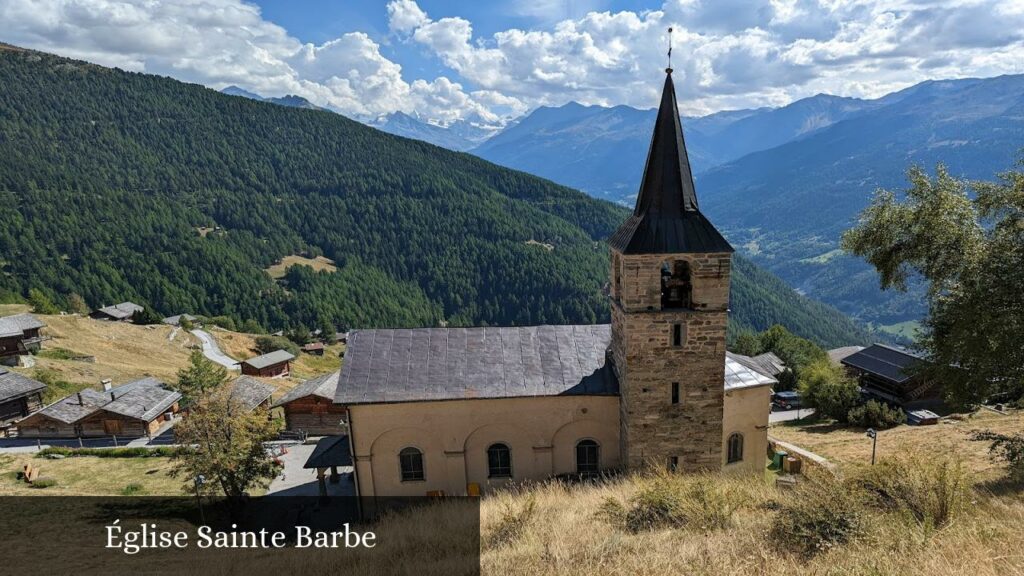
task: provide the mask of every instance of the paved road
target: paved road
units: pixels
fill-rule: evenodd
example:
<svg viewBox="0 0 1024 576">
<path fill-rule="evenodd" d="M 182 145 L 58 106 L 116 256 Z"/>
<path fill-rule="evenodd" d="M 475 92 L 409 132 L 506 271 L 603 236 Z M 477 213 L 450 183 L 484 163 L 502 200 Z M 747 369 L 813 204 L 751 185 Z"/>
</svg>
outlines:
<svg viewBox="0 0 1024 576">
<path fill-rule="evenodd" d="M 237 361 L 222 352 L 213 336 L 206 331 L 195 329 L 190 332 L 197 337 L 201 341 L 203 353 L 208 359 L 229 369 L 234 370 L 238 369 Z"/>
<path fill-rule="evenodd" d="M 783 411 L 773 411 L 770 415 L 770 423 L 782 422 L 800 419 L 812 415 L 815 410 L 808 408 L 807 409 Z"/>
<path fill-rule="evenodd" d="M 315 444 L 288 445 L 288 453 L 278 456 L 284 466 L 281 474 L 271 482 L 267 494 L 294 496 L 318 496 L 320 491 L 315 469 L 304 469 L 303 466 L 315 448 Z M 355 495 L 352 479 L 352 467 L 338 467 L 341 477 L 339 482 L 335 483 L 327 482 L 328 495 L 332 496 Z"/>
</svg>

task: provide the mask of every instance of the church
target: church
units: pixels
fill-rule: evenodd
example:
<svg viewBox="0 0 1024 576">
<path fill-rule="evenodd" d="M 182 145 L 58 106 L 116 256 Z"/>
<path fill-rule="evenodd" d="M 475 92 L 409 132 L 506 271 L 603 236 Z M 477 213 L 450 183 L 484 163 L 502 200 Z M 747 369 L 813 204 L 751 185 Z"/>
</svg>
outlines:
<svg viewBox="0 0 1024 576">
<path fill-rule="evenodd" d="M 760 474 L 765 466 L 770 395 L 775 380 L 738 362 L 726 350 L 732 247 L 699 209 L 669 67 L 634 213 L 610 237 L 610 325 L 353 330 L 333 401 L 346 409 L 357 494 L 364 497 L 480 494 L 507 484 L 560 476 L 593 476 L 608 471 L 656 466 L 679 472 L 713 471 Z"/>
</svg>

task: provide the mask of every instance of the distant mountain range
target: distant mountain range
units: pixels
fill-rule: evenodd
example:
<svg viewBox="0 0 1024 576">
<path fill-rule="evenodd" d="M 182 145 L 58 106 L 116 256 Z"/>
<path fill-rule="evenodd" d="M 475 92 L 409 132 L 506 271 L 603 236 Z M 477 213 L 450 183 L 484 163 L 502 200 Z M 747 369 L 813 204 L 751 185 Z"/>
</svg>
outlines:
<svg viewBox="0 0 1024 576">
<path fill-rule="evenodd" d="M 467 121 L 457 121 L 445 126 L 439 126 L 401 112 L 396 112 L 382 117 L 368 124 L 391 134 L 424 141 L 456 151 L 465 151 L 474 148 L 495 134 L 496 130 L 482 127 Z"/>
<path fill-rule="evenodd" d="M 300 108 L 318 110 L 325 110 L 313 104 L 303 97 L 295 95 L 287 95 L 283 97 L 264 97 L 234 85 L 231 85 L 221 90 L 222 93 L 234 96 L 239 96 L 255 100 L 296 108 Z"/>
<path fill-rule="evenodd" d="M 1024 143 L 1024 75 L 928 82 L 877 99 L 863 100 L 818 94 L 783 107 L 723 112 L 699 118 L 682 118 L 703 208 L 734 245 L 805 293 L 886 330 L 899 331 L 925 312 L 919 285 L 906 294 L 880 291 L 874 270 L 838 250 L 838 240 L 879 188 L 904 189 L 906 169 L 916 163 L 930 170 L 943 161 L 955 175 L 971 179 L 988 179 L 1011 166 Z M 540 108 L 470 152 L 496 163 L 527 171 L 630 207 L 633 203 L 648 145 L 649 130 L 656 112 L 620 106 L 609 108 L 572 103 L 556 108 Z"/>
</svg>

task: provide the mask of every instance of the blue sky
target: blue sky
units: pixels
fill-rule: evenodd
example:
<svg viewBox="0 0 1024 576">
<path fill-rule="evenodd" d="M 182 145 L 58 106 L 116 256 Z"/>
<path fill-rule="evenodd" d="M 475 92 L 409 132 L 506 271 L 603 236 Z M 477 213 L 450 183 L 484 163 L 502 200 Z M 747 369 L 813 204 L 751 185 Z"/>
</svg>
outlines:
<svg viewBox="0 0 1024 576">
<path fill-rule="evenodd" d="M 819 93 L 874 98 L 927 79 L 991 76 L 1024 72 L 1024 1 L 1011 0 L 535 0 L 528 2 L 475 0 L 0 0 L 0 40 L 111 66 L 169 76 L 219 89 L 232 84 L 268 96 L 295 94 L 360 120 L 370 120 L 399 110 L 439 124 L 463 121 L 496 127 L 539 106 L 558 106 L 570 101 L 602 105 L 656 106 L 663 73 L 668 26 L 675 29 L 674 75 L 683 113 L 700 114 L 726 109 L 781 105 Z"/>
</svg>

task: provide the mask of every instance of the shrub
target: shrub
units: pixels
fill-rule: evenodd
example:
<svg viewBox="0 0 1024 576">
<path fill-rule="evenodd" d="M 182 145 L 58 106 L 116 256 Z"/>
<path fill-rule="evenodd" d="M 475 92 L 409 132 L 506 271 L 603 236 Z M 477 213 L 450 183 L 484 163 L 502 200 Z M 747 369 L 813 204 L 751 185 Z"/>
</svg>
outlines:
<svg viewBox="0 0 1024 576">
<path fill-rule="evenodd" d="M 846 485 L 828 474 L 820 473 L 810 475 L 781 501 L 769 535 L 779 546 L 806 556 L 811 556 L 848 542 L 863 533 L 865 525 L 862 493 L 854 487 Z"/>
<path fill-rule="evenodd" d="M 536 499 L 531 495 L 520 508 L 516 508 L 510 503 L 506 502 L 503 508 L 501 517 L 486 539 L 487 546 L 491 548 L 507 545 L 519 539 L 525 532 L 534 519 L 536 512 Z"/>
<path fill-rule="evenodd" d="M 734 496 L 720 479 L 712 476 L 676 476 L 665 473 L 660 473 L 643 484 L 627 505 L 614 498 L 608 497 L 602 503 L 597 516 L 602 520 L 632 533 L 665 528 L 678 528 L 687 527 L 704 530 L 725 529 L 731 524 L 733 515 L 738 506 Z"/>
<path fill-rule="evenodd" d="M 844 373 L 841 368 L 834 366 L 828 359 L 818 360 L 807 366 L 800 372 L 799 386 L 805 405 L 814 409 L 818 415 L 842 422 L 846 422 L 851 409 L 855 407 L 859 399 L 859 389 L 855 381 Z"/>
<path fill-rule="evenodd" d="M 37 353 L 38 357 L 62 360 L 71 360 L 83 356 L 69 349 L 58 347 L 54 348 L 49 348 L 41 350 Z"/>
<path fill-rule="evenodd" d="M 275 336 L 263 335 L 255 338 L 255 347 L 260 354 L 264 354 L 278 350 L 285 350 L 294 355 L 298 355 L 300 349 L 291 341 L 285 337 Z"/>
<path fill-rule="evenodd" d="M 1007 472 L 1012 482 L 1024 484 L 1024 434 L 1005 435 L 987 431 L 976 431 L 972 433 L 971 439 L 977 441 L 985 441 L 990 442 L 989 451 L 993 456 L 1007 464 Z"/>
<path fill-rule="evenodd" d="M 850 409 L 846 420 L 851 424 L 864 428 L 887 429 L 906 423 L 906 416 L 902 409 L 890 407 L 886 404 L 874 400 L 870 400 L 863 405 Z"/>
<path fill-rule="evenodd" d="M 184 448 L 172 446 L 165 446 L 152 448 L 140 447 L 104 448 L 75 448 L 56 446 L 44 448 L 35 454 L 38 458 L 53 455 L 62 455 L 68 457 L 76 457 L 87 456 L 103 458 L 135 458 L 158 457 L 171 457 L 181 452 Z"/>
<path fill-rule="evenodd" d="M 162 323 L 162 318 L 151 309 L 147 307 L 133 313 L 131 320 L 132 323 L 138 325 L 153 325 Z"/>
<path fill-rule="evenodd" d="M 878 505 L 891 510 L 897 510 L 907 513 L 918 523 L 930 529 L 940 528 L 946 525 L 962 511 L 968 498 L 970 482 L 966 473 L 960 464 L 950 459 L 930 460 L 913 458 L 884 461 L 875 466 L 867 467 L 851 480 L 866 490 Z"/>
<path fill-rule="evenodd" d="M 121 491 L 121 495 L 126 496 L 130 496 L 141 495 L 145 493 L 145 489 L 141 484 L 135 483 L 130 483 L 124 487 Z"/>
<path fill-rule="evenodd" d="M 31 483 L 31 487 L 38 489 L 43 489 L 58 485 L 57 484 L 57 480 L 52 477 L 38 477 Z"/>
</svg>

